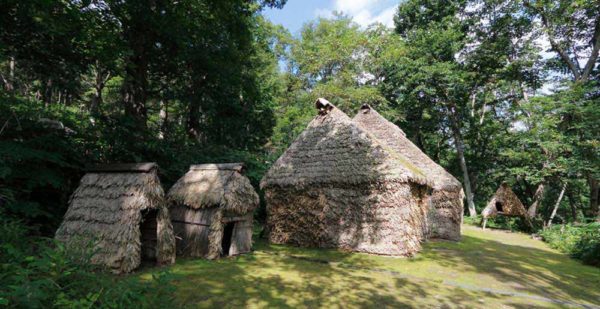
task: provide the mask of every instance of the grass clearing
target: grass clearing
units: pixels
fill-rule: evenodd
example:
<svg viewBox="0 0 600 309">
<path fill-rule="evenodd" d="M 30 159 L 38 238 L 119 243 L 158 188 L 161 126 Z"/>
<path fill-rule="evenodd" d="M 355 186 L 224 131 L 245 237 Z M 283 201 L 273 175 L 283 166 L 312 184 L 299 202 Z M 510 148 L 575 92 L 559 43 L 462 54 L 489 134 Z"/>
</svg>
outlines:
<svg viewBox="0 0 600 309">
<path fill-rule="evenodd" d="M 299 248 L 269 244 L 261 240 L 256 243 L 253 254 L 215 261 L 201 260 L 180 260 L 169 269 L 174 273 L 177 303 L 183 307 L 366 307 L 386 306 L 395 307 L 418 306 L 542 308 L 572 306 L 576 304 L 600 306 L 600 269 L 584 265 L 550 248 L 543 242 L 531 239 L 528 235 L 494 230 L 483 230 L 470 226 L 463 226 L 463 237 L 460 242 L 432 241 L 426 243 L 422 252 L 413 258 L 399 258 L 342 252 L 337 250 Z M 149 280 L 154 269 L 140 273 L 142 278 Z"/>
</svg>

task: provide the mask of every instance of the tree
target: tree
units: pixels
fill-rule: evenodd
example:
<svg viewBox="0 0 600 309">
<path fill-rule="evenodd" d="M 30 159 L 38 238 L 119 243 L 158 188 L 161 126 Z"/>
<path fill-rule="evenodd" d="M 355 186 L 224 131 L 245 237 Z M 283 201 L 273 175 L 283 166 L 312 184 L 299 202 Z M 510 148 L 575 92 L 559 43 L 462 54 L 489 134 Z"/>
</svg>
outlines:
<svg viewBox="0 0 600 309">
<path fill-rule="evenodd" d="M 310 91 L 313 98 L 320 97 L 330 98 L 335 105 L 347 112 L 356 110 L 361 104 L 371 104 L 377 106 L 385 102 L 384 98 L 379 95 L 379 91 L 375 85 L 377 81 L 368 62 L 372 54 L 374 43 L 371 39 L 378 36 L 373 29 L 364 31 L 347 16 L 337 14 L 331 19 L 320 18 L 316 21 L 307 23 L 301 30 L 301 39 L 292 45 L 290 65 L 293 73 L 304 83 L 305 90 Z"/>
<path fill-rule="evenodd" d="M 419 106 L 432 106 L 429 110 L 437 114 L 435 118 L 442 120 L 437 130 L 451 134 L 462 173 L 468 208 L 471 216 L 476 215 L 470 176 L 465 155 L 465 145 L 463 137 L 463 120 L 466 115 L 466 111 L 463 107 L 469 98 L 469 72 L 455 59 L 455 55 L 464 47 L 466 43 L 463 25 L 458 17 L 459 12 L 464 10 L 464 4 L 459 2 L 453 2 L 441 8 L 435 3 L 421 3 L 417 1 L 408 1 L 400 4 L 396 18 L 396 32 L 405 39 L 408 52 L 399 59 L 396 68 L 390 71 L 390 75 L 386 79 L 387 83 L 395 85 L 387 88 L 397 93 L 398 100 L 402 100 L 405 105 L 413 103 Z M 433 19 L 424 18 L 424 15 L 432 11 L 436 12 Z M 423 114 L 423 110 L 418 113 Z"/>
<path fill-rule="evenodd" d="M 558 61 L 553 62 L 554 67 L 564 72 L 568 72 L 576 82 L 584 82 L 588 80 L 596 66 L 600 50 L 600 5 L 594 1 L 541 0 L 533 1 L 526 0 L 524 3 L 526 12 L 539 19 L 541 28 L 550 44 L 551 49 L 557 53 Z M 584 64 L 583 59 L 587 59 Z"/>
<path fill-rule="evenodd" d="M 370 104 L 385 110 L 387 104 L 378 87 L 380 80 L 377 63 L 390 45 L 387 39 L 390 32 L 380 25 L 375 25 L 367 29 L 362 29 L 347 16 L 336 14 L 332 19 L 319 18 L 302 26 L 300 37 L 296 40 L 288 38 L 289 53 L 283 53 L 288 70 L 280 76 L 286 91 L 277 99 L 279 107 L 274 135 L 271 139 L 277 152 L 284 150 L 303 129 L 314 116 L 313 101 L 319 97 L 327 98 L 339 108 L 348 113 L 353 113 L 363 104 Z"/>
</svg>

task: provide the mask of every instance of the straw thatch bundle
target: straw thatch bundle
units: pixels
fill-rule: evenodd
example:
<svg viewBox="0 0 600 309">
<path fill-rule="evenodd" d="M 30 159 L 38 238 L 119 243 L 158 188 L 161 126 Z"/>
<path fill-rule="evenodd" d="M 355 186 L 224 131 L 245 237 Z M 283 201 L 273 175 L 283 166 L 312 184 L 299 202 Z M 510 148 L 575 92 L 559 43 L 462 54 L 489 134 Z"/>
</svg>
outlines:
<svg viewBox="0 0 600 309">
<path fill-rule="evenodd" d="M 392 149 L 405 157 L 413 164 L 425 173 L 432 183 L 433 191 L 429 199 L 430 208 L 427 215 L 428 221 L 426 227 L 426 232 L 430 237 L 456 240 L 460 239 L 464 196 L 461 183 L 443 168 L 430 158 L 407 138 L 401 129 L 386 119 L 368 105 L 364 105 L 353 120 L 359 124 Z"/>
<path fill-rule="evenodd" d="M 215 164 L 192 165 L 187 173 L 169 190 L 168 197 L 172 219 L 177 239 L 177 252 L 181 255 L 196 257 L 216 258 L 222 255 L 235 255 L 251 251 L 252 240 L 252 213 L 259 203 L 259 198 L 249 180 L 243 174 L 243 164 L 239 163 Z M 226 242 L 230 246 L 223 246 Z"/>
<path fill-rule="evenodd" d="M 173 263 L 175 258 L 175 241 L 169 216 L 164 199 L 164 193 L 157 175 L 157 165 L 153 163 L 127 164 L 105 165 L 91 168 L 81 181 L 79 186 L 70 198 L 70 204 L 63 221 L 56 233 L 56 239 L 63 241 L 74 248 L 93 243 L 94 253 L 91 259 L 92 263 L 106 266 L 115 273 L 123 273 L 131 271 L 139 266 L 143 258 L 154 260 L 159 264 Z"/>
<path fill-rule="evenodd" d="M 419 250 L 425 222 L 425 198 L 430 183 L 421 170 L 370 134 L 341 111 L 325 100 L 319 99 L 316 104 L 319 114 L 274 164 L 261 181 L 261 187 L 265 189 L 267 205 L 269 238 L 271 242 L 292 244 L 302 246 L 335 247 L 351 250 L 390 255 L 409 255 Z"/>
<path fill-rule="evenodd" d="M 527 224 L 531 226 L 531 222 L 529 216 L 525 207 L 516 195 L 508 185 L 509 184 L 503 182 L 482 212 L 484 230 L 488 219 L 499 215 L 517 217 L 521 217 L 525 219 Z"/>
</svg>

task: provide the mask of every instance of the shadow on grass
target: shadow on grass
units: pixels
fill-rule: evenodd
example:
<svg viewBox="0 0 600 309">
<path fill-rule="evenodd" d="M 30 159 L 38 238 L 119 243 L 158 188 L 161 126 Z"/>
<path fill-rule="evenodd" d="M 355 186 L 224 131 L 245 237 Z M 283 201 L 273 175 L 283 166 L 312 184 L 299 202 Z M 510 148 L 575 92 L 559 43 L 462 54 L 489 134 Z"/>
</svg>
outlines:
<svg viewBox="0 0 600 309">
<path fill-rule="evenodd" d="M 269 244 L 262 240 L 257 241 L 255 245 L 256 251 L 251 254 L 216 261 L 181 259 L 171 269 L 175 277 L 174 282 L 177 288 L 175 299 L 180 307 L 275 307 L 279 308 L 302 307 L 395 307 L 434 306 L 439 308 L 492 306 L 502 304 L 517 308 L 542 308 L 549 303 L 498 293 L 477 290 L 483 288 L 507 292 L 508 287 L 517 293 L 535 295 L 572 302 L 598 304 L 600 280 L 600 270 L 583 265 L 563 255 L 550 251 L 464 235 L 461 242 L 433 242 L 426 245 L 422 253 L 412 259 L 392 259 L 325 249 L 302 248 Z M 460 276 L 471 276 L 476 283 L 473 289 L 453 285 L 444 273 L 432 273 L 430 277 L 414 277 L 394 271 L 394 265 L 421 267 L 441 266 L 444 271 L 458 272 Z M 489 276 L 501 282 L 503 286 L 490 286 Z M 431 264 L 422 264 L 418 261 L 426 261 Z"/>
<path fill-rule="evenodd" d="M 284 308 L 301 307 L 326 307 L 337 306 L 366 307 L 384 306 L 395 307 L 407 307 L 411 304 L 401 302 L 388 293 L 381 293 L 389 288 L 372 282 L 370 277 L 357 274 L 349 270 L 335 269 L 329 264 L 257 253 L 258 254 L 244 256 L 221 261 L 186 261 L 177 266 L 175 283 L 177 287 L 177 302 L 184 307 L 245 307 L 252 306 Z M 356 293 L 342 293 L 355 288 Z M 341 294 L 349 295 L 342 299 Z"/>
<path fill-rule="evenodd" d="M 382 307 L 406 308 L 429 299 L 428 303 L 444 307 L 473 305 L 473 299 L 481 298 L 483 294 L 459 289 L 452 289 L 452 293 L 437 293 L 430 282 L 394 277 L 369 271 L 374 262 L 365 256 L 325 249 L 309 249 L 279 246 L 258 243 L 259 249 L 252 254 L 217 261 L 195 260 L 180 261 L 173 269 L 177 288 L 176 301 L 183 307 L 275 307 L 280 308 L 303 307 Z M 339 262 L 353 267 L 338 267 Z M 415 302 L 414 298 L 419 298 L 420 302 Z"/>
<path fill-rule="evenodd" d="M 584 265 L 562 254 L 531 247 L 505 244 L 499 241 L 484 239 L 463 235 L 460 243 L 449 243 L 441 242 L 430 244 L 416 259 L 429 259 L 446 268 L 453 269 L 460 269 L 478 274 L 491 276 L 510 287 L 514 290 L 523 293 L 535 294 L 543 297 L 579 302 L 583 301 L 598 305 L 600 300 L 600 269 Z M 486 286 L 491 289 L 500 288 L 492 286 Z M 481 282 L 482 286 L 487 283 Z"/>
</svg>

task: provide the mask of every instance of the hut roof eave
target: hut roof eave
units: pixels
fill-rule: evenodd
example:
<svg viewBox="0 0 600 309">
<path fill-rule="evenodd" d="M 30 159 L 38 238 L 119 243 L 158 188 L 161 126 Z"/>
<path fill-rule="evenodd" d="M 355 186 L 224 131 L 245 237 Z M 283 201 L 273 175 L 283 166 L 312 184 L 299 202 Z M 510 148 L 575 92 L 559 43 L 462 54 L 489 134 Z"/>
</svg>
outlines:
<svg viewBox="0 0 600 309">
<path fill-rule="evenodd" d="M 249 180 L 238 171 L 233 169 L 228 168 L 234 165 L 227 166 L 228 169 L 216 169 L 206 164 L 204 169 L 197 169 L 198 165 L 192 165 L 187 173 L 177 181 L 169 191 L 167 197 L 169 202 L 180 204 L 193 209 L 205 209 L 217 207 L 229 212 L 242 215 L 252 211 L 258 207 L 259 202 L 259 198 Z"/>
<path fill-rule="evenodd" d="M 153 162 L 148 162 L 144 163 L 125 163 L 107 164 L 91 165 L 86 167 L 86 172 L 91 173 L 147 173 L 152 171 L 158 168 L 157 164 Z"/>
</svg>

